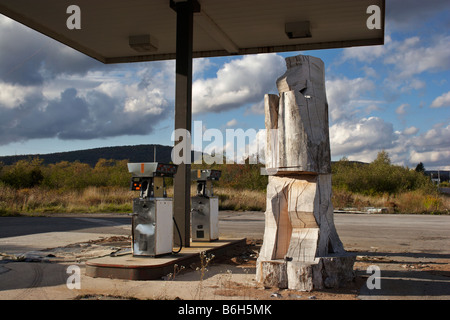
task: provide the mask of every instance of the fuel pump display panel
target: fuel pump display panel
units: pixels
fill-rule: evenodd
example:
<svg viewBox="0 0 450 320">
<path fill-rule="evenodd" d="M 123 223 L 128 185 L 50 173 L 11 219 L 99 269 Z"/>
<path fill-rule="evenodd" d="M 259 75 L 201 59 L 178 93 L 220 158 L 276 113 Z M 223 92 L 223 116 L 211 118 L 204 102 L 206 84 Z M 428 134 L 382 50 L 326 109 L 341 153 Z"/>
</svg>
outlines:
<svg viewBox="0 0 450 320">
<path fill-rule="evenodd" d="M 128 163 L 128 169 L 130 173 L 132 173 L 133 177 L 155 177 L 159 176 L 172 177 L 176 174 L 177 170 L 177 166 L 173 164 L 169 164 L 154 162 L 148 162 L 146 163 Z"/>
</svg>

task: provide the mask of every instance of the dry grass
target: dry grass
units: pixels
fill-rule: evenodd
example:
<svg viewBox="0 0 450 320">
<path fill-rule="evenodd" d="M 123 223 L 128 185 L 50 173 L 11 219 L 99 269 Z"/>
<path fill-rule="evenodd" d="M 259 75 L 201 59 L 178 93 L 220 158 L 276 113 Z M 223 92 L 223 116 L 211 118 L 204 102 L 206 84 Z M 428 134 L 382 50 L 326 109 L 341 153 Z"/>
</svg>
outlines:
<svg viewBox="0 0 450 320">
<path fill-rule="evenodd" d="M 333 191 L 333 204 L 335 208 L 343 208 L 350 207 L 358 209 L 361 209 L 365 207 L 382 207 L 387 208 L 388 213 L 428 214 L 450 214 L 450 197 L 446 195 L 432 194 L 427 194 L 419 190 L 415 191 L 410 191 L 392 195 L 385 194 L 376 196 L 371 196 L 356 194 L 344 191 Z"/>
<path fill-rule="evenodd" d="M 224 188 L 216 188 L 215 193 L 219 198 L 219 205 L 221 210 L 251 211 L 265 211 L 266 203 L 266 193 L 263 191 L 241 190 L 228 189 Z"/>
<path fill-rule="evenodd" d="M 40 187 L 18 190 L 4 185 L 0 185 L 0 216 L 23 214 L 61 213 L 128 212 L 132 212 L 132 199 L 138 196 L 137 192 L 129 191 L 128 188 L 112 187 L 89 187 L 79 191 L 73 190 L 57 190 Z M 221 210 L 254 210 L 265 211 L 265 193 L 258 191 L 250 191 L 244 190 L 240 191 L 224 188 L 215 188 L 215 195 L 219 197 L 219 205 Z M 169 197 L 173 197 L 173 187 L 168 187 L 167 192 Z M 193 185 L 191 189 L 191 194 L 195 195 L 197 186 Z"/>
<path fill-rule="evenodd" d="M 90 187 L 80 191 L 65 191 L 49 189 L 39 187 L 18 190 L 5 186 L 0 186 L 0 215 L 31 214 L 54 213 L 99 212 L 131 212 L 132 198 L 137 195 L 123 188 L 104 188 Z"/>
<path fill-rule="evenodd" d="M 219 198 L 219 209 L 222 210 L 247 211 L 265 211 L 266 199 L 266 195 L 265 191 L 241 190 L 231 189 L 233 188 L 214 187 L 214 195 Z M 191 185 L 191 196 L 194 196 L 196 193 L 196 185 Z M 173 188 L 171 187 L 167 189 L 167 193 L 169 197 L 173 196 Z"/>
<path fill-rule="evenodd" d="M 132 212 L 132 199 L 138 196 L 138 193 L 122 187 L 89 187 L 79 191 L 71 190 L 58 190 L 39 187 L 18 190 L 4 185 L 0 185 L 0 216 L 20 214 L 71 213 Z M 389 213 L 432 214 L 450 214 L 450 199 L 449 195 L 425 194 L 419 191 L 412 191 L 394 195 L 366 196 L 338 190 L 333 192 L 333 206 L 337 209 L 349 207 L 360 209 L 366 207 L 386 207 Z M 214 189 L 214 194 L 219 197 L 219 210 L 250 211 L 265 211 L 266 201 L 266 195 L 264 191 L 239 190 L 218 187 Z M 168 187 L 167 192 L 169 197 L 173 197 L 173 187 Z M 191 189 L 191 195 L 195 195 L 197 186 L 193 185 Z"/>
</svg>

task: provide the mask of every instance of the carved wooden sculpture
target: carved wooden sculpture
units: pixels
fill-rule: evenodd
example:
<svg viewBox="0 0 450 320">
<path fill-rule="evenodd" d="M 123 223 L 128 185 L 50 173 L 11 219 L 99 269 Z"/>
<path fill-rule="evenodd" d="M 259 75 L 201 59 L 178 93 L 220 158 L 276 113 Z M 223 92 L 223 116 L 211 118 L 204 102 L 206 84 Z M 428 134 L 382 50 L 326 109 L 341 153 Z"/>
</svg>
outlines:
<svg viewBox="0 0 450 320">
<path fill-rule="evenodd" d="M 325 87 L 324 64 L 319 58 L 301 55 L 286 58 L 287 72 L 277 80 L 279 95 L 265 95 L 265 122 L 267 133 L 266 156 L 266 170 L 270 174 L 267 190 L 266 217 L 264 239 L 257 263 L 257 279 L 265 286 L 270 286 L 309 291 L 316 288 L 336 287 L 354 278 L 353 265 L 355 258 L 346 253 L 335 229 L 331 199 L 331 164 L 329 138 L 328 111 Z"/>
</svg>

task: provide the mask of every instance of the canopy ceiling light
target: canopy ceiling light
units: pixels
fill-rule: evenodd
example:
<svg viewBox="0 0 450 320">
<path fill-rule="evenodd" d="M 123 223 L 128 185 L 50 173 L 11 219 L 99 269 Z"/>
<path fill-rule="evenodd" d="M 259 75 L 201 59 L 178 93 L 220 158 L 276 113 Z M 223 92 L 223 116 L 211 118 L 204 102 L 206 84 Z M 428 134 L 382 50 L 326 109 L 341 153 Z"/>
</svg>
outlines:
<svg viewBox="0 0 450 320">
<path fill-rule="evenodd" d="M 285 32 L 289 39 L 309 38 L 312 37 L 310 29 L 310 22 L 308 21 L 301 21 L 297 22 L 285 23 Z"/>
<path fill-rule="evenodd" d="M 153 52 L 158 50 L 158 43 L 156 39 L 148 34 L 144 35 L 134 35 L 129 37 L 129 46 L 133 49 L 138 52 Z"/>
</svg>

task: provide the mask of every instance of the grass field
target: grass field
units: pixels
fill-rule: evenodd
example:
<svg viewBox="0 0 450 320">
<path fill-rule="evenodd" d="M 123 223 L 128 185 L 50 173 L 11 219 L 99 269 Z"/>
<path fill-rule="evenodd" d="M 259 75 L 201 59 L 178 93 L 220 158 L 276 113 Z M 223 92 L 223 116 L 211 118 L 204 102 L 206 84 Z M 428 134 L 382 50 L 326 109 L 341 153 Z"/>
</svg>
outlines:
<svg viewBox="0 0 450 320">
<path fill-rule="evenodd" d="M 0 216 L 21 214 L 36 215 L 51 213 L 132 212 L 132 198 L 138 197 L 138 192 L 129 191 L 130 176 L 128 172 L 126 159 L 120 161 L 100 159 L 94 167 L 78 162 L 69 162 L 65 161 L 44 166 L 41 159 L 20 160 L 13 165 L 5 166 L 0 163 Z M 372 163 L 366 164 L 351 162 L 345 159 L 332 164 L 333 204 L 335 209 L 349 208 L 382 207 L 389 213 L 435 214 L 450 214 L 450 199 L 448 195 L 440 194 L 429 178 L 421 172 L 400 166 L 391 164 L 388 154 L 382 151 Z M 221 180 L 214 182 L 215 195 L 219 197 L 219 206 L 221 210 L 230 210 L 241 211 L 246 210 L 265 211 L 266 201 L 266 189 L 268 177 L 260 174 L 261 164 L 215 164 L 211 165 L 193 165 L 192 168 L 208 168 L 222 170 Z M 167 180 L 168 195 L 172 196 L 171 178 Z M 191 195 L 195 195 L 196 186 L 192 185 Z"/>
<path fill-rule="evenodd" d="M 38 215 L 56 213 L 94 213 L 117 212 L 128 213 L 132 212 L 132 199 L 138 197 L 138 193 L 122 187 L 89 187 L 82 190 L 57 190 L 40 187 L 36 187 L 25 189 L 16 189 L 2 185 L 0 189 L 0 216 L 5 216 L 21 214 L 28 215 Z M 360 209 L 368 207 L 381 207 L 386 208 L 388 213 L 431 214 L 448 214 L 450 210 L 450 197 L 445 195 L 434 195 L 424 194 L 419 191 L 411 191 L 389 196 L 388 194 L 375 196 L 363 195 L 342 191 L 334 191 L 332 201 L 335 209 L 352 208 Z M 245 190 L 239 190 L 217 187 L 214 194 L 218 196 L 220 210 L 246 211 L 265 211 L 266 197 L 265 191 Z M 172 196 L 173 192 L 171 187 L 168 187 L 168 196 Z M 192 187 L 192 194 L 194 194 L 195 185 Z"/>
</svg>

